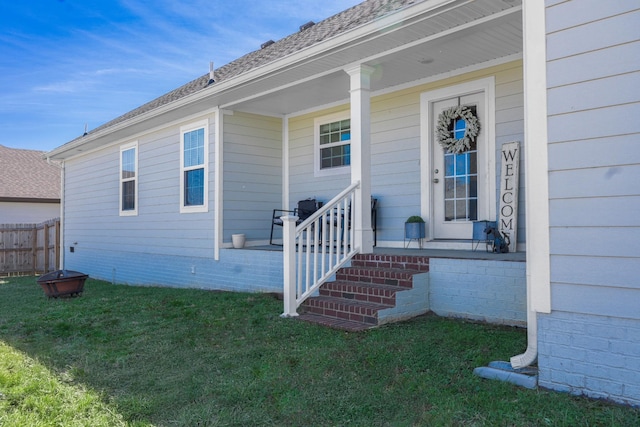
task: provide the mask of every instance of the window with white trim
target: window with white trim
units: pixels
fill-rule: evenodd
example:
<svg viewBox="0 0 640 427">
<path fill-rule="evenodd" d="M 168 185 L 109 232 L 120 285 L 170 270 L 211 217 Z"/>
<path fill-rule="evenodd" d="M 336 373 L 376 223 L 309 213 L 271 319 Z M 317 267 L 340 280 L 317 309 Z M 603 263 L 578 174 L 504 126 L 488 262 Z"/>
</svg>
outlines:
<svg viewBox="0 0 640 427">
<path fill-rule="evenodd" d="M 120 216 L 133 216 L 137 215 L 138 201 L 138 182 L 137 178 L 138 162 L 138 144 L 135 142 L 120 147 L 120 171 L 119 175 L 120 187 Z"/>
<path fill-rule="evenodd" d="M 314 170 L 316 176 L 321 176 L 345 173 L 350 173 L 350 151 L 351 129 L 350 116 L 348 112 L 317 118 L 314 122 L 314 141 L 315 139 Z"/>
<path fill-rule="evenodd" d="M 208 209 L 208 178 L 208 120 L 204 120 L 193 124 L 181 127 L 180 133 L 181 137 L 181 157 L 180 180 L 180 197 L 181 201 L 180 210 L 183 213 L 194 212 L 206 212 Z"/>
</svg>

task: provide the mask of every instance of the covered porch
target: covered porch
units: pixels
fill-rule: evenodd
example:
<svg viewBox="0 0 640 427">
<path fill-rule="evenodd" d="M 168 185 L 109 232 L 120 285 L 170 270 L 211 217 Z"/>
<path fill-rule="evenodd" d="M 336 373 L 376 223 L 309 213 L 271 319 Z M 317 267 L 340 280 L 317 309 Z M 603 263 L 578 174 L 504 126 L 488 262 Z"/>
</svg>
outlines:
<svg viewBox="0 0 640 427">
<path fill-rule="evenodd" d="M 245 234 L 247 248 L 262 248 L 269 239 L 273 208 L 293 211 L 299 201 L 311 198 L 324 203 L 321 209 L 301 224 L 293 213 L 282 217 L 283 266 L 285 315 L 297 315 L 297 308 L 358 254 L 374 254 L 374 239 L 370 208 L 371 197 L 378 199 L 376 250 L 399 249 L 405 247 L 404 222 L 409 216 L 420 215 L 426 222 L 424 249 L 462 251 L 472 248 L 473 221 L 497 221 L 499 204 L 500 154 L 503 143 L 524 140 L 522 38 L 522 7 L 518 1 L 489 1 L 431 0 L 405 6 L 318 44 L 309 46 L 239 77 L 244 83 L 218 91 L 205 101 L 217 105 L 215 166 L 215 259 L 219 260 L 223 249 L 230 248 L 232 234 Z M 471 108 L 481 124 L 481 131 L 469 152 L 451 155 L 439 145 L 434 131 L 440 113 L 454 104 Z M 524 250 L 524 209 L 513 221 L 513 249 Z M 337 242 L 325 252 L 327 239 Z M 518 167 L 519 175 L 524 176 L 524 167 Z"/>
<path fill-rule="evenodd" d="M 368 202 L 372 196 L 379 200 L 377 246 L 395 248 L 404 246 L 404 221 L 411 215 L 421 215 L 426 222 L 425 248 L 470 249 L 471 220 L 496 220 L 499 171 L 497 157 L 502 143 L 523 139 L 522 86 L 522 8 L 518 1 L 448 1 L 424 1 L 402 8 L 322 43 L 300 50 L 245 78 L 247 84 L 217 93 L 207 103 L 219 106 L 216 125 L 215 182 L 216 198 L 215 205 L 216 249 L 231 247 L 232 234 L 245 234 L 248 246 L 261 245 L 268 241 L 272 209 L 293 210 L 299 201 L 310 198 L 326 203 L 354 183 L 354 240 L 360 252 L 369 253 L 373 246 Z M 457 203 L 477 203 L 472 214 L 446 218 L 444 196 L 439 191 L 445 184 L 440 148 L 432 135 L 439 99 L 461 99 L 470 94 L 481 94 L 481 98 L 468 100 L 480 109 L 483 139 L 478 154 L 478 174 L 469 190 L 470 198 Z M 321 168 L 322 149 L 317 134 L 323 123 L 336 123 L 342 120 L 348 121 L 348 155 L 343 155 L 343 167 Z M 524 210 L 520 211 L 519 249 L 524 250 Z"/>
</svg>

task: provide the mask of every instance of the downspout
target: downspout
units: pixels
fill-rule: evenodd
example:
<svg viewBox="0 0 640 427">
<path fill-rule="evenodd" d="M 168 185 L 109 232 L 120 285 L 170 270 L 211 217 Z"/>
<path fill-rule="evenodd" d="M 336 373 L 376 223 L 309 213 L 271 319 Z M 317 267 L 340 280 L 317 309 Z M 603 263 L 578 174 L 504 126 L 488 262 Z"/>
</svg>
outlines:
<svg viewBox="0 0 640 427">
<path fill-rule="evenodd" d="M 60 254 L 60 264 L 57 269 L 64 269 L 65 263 L 65 246 L 64 241 L 65 235 L 64 231 L 65 225 L 64 215 L 65 209 L 65 175 L 66 171 L 64 159 L 60 163 L 61 174 L 60 181 L 61 181 L 60 188 Z M 47 158 L 47 162 L 49 162 L 50 158 Z"/>
<path fill-rule="evenodd" d="M 527 314 L 527 347 L 524 353 L 511 357 L 510 362 L 513 369 L 520 369 L 529 366 L 536 361 L 538 348 L 537 343 L 537 313 L 533 310 L 529 307 Z M 529 296 L 530 292 L 529 277 L 527 279 L 527 305 L 530 307 L 530 300 Z"/>
<path fill-rule="evenodd" d="M 548 181 L 546 84 L 546 43 L 545 8 L 544 3 L 537 0 L 523 0 L 523 10 L 524 62 L 523 66 L 524 78 L 525 157 L 526 219 L 527 238 L 526 243 L 527 347 L 524 353 L 511 357 L 510 362 L 492 361 L 489 366 L 476 368 L 474 374 L 489 379 L 496 379 L 532 389 L 537 386 L 537 369 L 527 367 L 535 363 L 538 355 L 537 334 L 537 313 L 550 313 L 550 287 Z"/>
<path fill-rule="evenodd" d="M 59 269 L 64 269 L 64 250 L 65 246 L 63 240 L 64 242 L 64 200 L 65 178 L 65 164 L 63 159 L 58 163 L 52 163 L 50 156 L 46 156 L 46 160 L 47 164 L 59 167 L 61 171 L 60 178 L 60 240 L 59 245 L 60 249 L 59 259 L 60 265 L 56 266 Z"/>
<path fill-rule="evenodd" d="M 527 332 L 528 344 L 525 352 L 509 359 L 513 368 L 518 369 L 531 365 L 536 361 L 538 353 L 537 338 L 537 312 L 550 312 L 550 271 L 549 248 L 549 225 L 547 116 L 546 47 L 546 35 L 545 6 L 543 2 L 528 0 L 524 0 L 523 7 L 524 56 L 523 54 L 525 120 L 526 200 L 527 212 L 526 216 L 527 238 L 526 244 L 527 258 Z"/>
</svg>

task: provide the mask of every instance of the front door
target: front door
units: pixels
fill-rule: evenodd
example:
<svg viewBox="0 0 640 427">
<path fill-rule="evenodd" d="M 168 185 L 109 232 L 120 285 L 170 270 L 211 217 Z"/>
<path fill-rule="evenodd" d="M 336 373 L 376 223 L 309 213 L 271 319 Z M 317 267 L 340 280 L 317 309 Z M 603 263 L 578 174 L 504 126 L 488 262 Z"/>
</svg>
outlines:
<svg viewBox="0 0 640 427">
<path fill-rule="evenodd" d="M 489 200 L 487 181 L 489 181 L 486 157 L 486 132 L 482 125 L 487 126 L 485 110 L 485 94 L 483 91 L 431 102 L 431 130 L 430 135 L 432 151 L 431 180 L 433 235 L 434 239 L 471 239 L 474 220 L 485 219 Z M 468 150 L 455 154 L 444 149 L 438 141 L 436 131 L 439 117 L 443 110 L 460 105 L 466 107 L 473 112 L 480 122 L 480 131 Z M 465 120 L 458 120 L 452 130 L 460 135 L 464 134 Z"/>
</svg>

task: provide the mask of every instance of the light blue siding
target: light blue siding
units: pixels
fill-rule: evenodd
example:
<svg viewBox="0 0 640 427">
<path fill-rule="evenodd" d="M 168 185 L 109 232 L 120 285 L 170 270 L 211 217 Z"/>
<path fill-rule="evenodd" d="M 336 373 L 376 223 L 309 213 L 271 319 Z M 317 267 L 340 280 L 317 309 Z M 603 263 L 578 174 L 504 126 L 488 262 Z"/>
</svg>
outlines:
<svg viewBox="0 0 640 427">
<path fill-rule="evenodd" d="M 640 153 L 637 142 L 640 135 L 640 124 L 633 118 L 640 116 L 640 35 L 638 2 L 622 0 L 618 2 L 547 2 L 549 187 L 551 291 L 551 314 L 538 316 L 539 384 L 546 387 L 640 406 L 640 284 L 638 277 L 640 262 Z"/>
<path fill-rule="evenodd" d="M 432 311 L 439 315 L 449 317 L 456 317 L 502 324 L 522 326 L 526 325 L 526 286 L 525 263 L 503 261 L 448 259 L 431 258 L 429 262 L 429 304 Z"/>
<path fill-rule="evenodd" d="M 167 255 L 104 249 L 87 249 L 78 245 L 74 254 L 68 254 L 67 268 L 88 273 L 93 278 L 107 281 L 118 284 L 130 284 L 152 286 L 168 286 L 182 288 L 195 288 L 244 292 L 282 292 L 283 274 L 281 252 L 232 249 L 221 249 L 219 261 L 214 261 L 213 257 L 171 256 Z"/>
<path fill-rule="evenodd" d="M 223 237 L 226 242 L 230 242 L 232 234 L 243 233 L 249 240 L 268 240 L 271 222 L 272 209 L 281 207 L 282 201 L 282 119 L 237 112 L 233 114 L 224 116 L 224 230 Z"/>
<path fill-rule="evenodd" d="M 137 216 L 119 216 L 119 144 L 115 144 L 94 152 L 67 161 L 65 165 L 65 198 L 64 226 L 65 268 L 74 268 L 92 275 L 102 267 L 100 263 L 92 262 L 84 263 L 82 253 L 102 253 L 106 258 L 109 253 L 119 254 L 125 266 L 129 260 L 141 256 L 156 256 L 202 258 L 213 258 L 213 214 L 212 205 L 214 184 L 214 134 L 210 128 L 209 159 L 209 196 L 210 211 L 204 213 L 180 214 L 179 185 L 180 179 L 179 125 L 138 137 L 138 185 L 139 199 Z M 210 117 L 210 126 L 214 126 L 214 117 Z M 153 269 L 154 264 L 149 264 L 147 268 Z M 68 249 L 74 247 L 73 253 Z"/>
<path fill-rule="evenodd" d="M 637 53 L 640 48 L 640 42 L 633 42 L 610 47 L 606 49 L 600 50 L 563 58 L 562 60 L 549 62 L 547 67 L 548 71 L 547 84 L 551 88 L 582 81 L 587 81 L 609 76 L 620 75 L 632 72 L 636 72 L 640 67 L 640 57 Z"/>
<path fill-rule="evenodd" d="M 580 395 L 584 394 L 596 398 L 609 399 L 629 405 L 640 406 L 640 374 L 638 359 L 640 352 L 640 324 L 638 320 L 558 311 L 554 311 L 551 315 L 538 315 L 538 344 L 539 386 Z"/>
<path fill-rule="evenodd" d="M 561 59 L 570 56 L 607 48 L 617 45 L 638 41 L 639 31 L 638 24 L 640 17 L 640 10 L 637 10 L 637 2 L 628 1 L 624 4 L 617 1 L 612 2 L 602 2 L 597 14 L 598 19 L 591 19 L 583 13 L 585 6 L 581 4 L 572 4 L 568 3 L 563 7 L 549 8 L 549 15 L 551 22 L 557 22 L 558 31 L 547 34 L 547 59 L 551 61 Z M 614 4 L 615 11 L 607 3 Z M 606 9 L 607 17 L 602 14 Z M 628 13 L 617 13 L 621 10 Z"/>
</svg>

